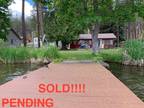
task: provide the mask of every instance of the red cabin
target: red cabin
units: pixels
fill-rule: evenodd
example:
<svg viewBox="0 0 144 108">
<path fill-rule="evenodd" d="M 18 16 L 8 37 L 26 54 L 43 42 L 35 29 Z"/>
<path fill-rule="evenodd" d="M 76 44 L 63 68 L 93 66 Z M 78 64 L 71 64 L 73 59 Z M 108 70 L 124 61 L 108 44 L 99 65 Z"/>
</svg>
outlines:
<svg viewBox="0 0 144 108">
<path fill-rule="evenodd" d="M 74 41 L 70 44 L 70 48 L 72 49 L 83 48 L 91 48 L 92 46 L 92 38 L 91 34 L 80 34 L 79 37 L 79 39 Z M 99 47 L 102 48 L 113 48 L 114 46 L 114 41 L 116 38 L 116 36 L 112 33 L 101 33 L 103 34 L 98 34 L 99 43 Z"/>
</svg>

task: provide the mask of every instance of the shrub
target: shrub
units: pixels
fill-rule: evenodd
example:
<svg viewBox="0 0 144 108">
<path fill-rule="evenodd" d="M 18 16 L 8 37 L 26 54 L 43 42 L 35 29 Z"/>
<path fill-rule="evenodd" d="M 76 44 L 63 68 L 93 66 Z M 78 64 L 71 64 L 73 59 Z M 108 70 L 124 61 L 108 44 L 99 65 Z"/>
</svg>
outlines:
<svg viewBox="0 0 144 108">
<path fill-rule="evenodd" d="M 122 51 L 123 50 L 119 48 L 117 49 L 108 49 L 100 51 L 100 53 L 99 53 L 101 57 L 102 57 L 104 61 L 113 62 L 117 62 L 121 63 L 123 59 Z"/>
<path fill-rule="evenodd" d="M 0 48 L 5 48 L 9 46 L 8 42 L 6 42 L 2 39 L 0 39 Z"/>
<path fill-rule="evenodd" d="M 130 56 L 135 60 L 137 60 L 144 59 L 144 41 L 140 40 L 129 40 L 125 42 L 125 49 L 127 52 L 129 56 Z"/>
<path fill-rule="evenodd" d="M 45 51 L 44 54 L 43 58 L 44 57 L 47 58 L 54 59 L 59 57 L 59 53 L 57 48 L 53 46 L 48 47 Z"/>
<path fill-rule="evenodd" d="M 34 59 L 41 58 L 47 58 L 54 59 L 59 57 L 59 53 L 57 48 L 56 47 L 40 48 L 29 48 L 19 47 L 15 48 L 5 47 L 7 48 L 2 47 L 1 49 L 0 47 L 0 61 L 4 63 L 15 63 L 21 61 L 19 62 L 23 61 L 28 60 L 32 58 L 36 58 Z"/>
<path fill-rule="evenodd" d="M 23 48 L 19 47 L 21 48 L 15 48 L 16 52 L 14 56 L 15 56 L 15 60 L 25 60 L 30 59 L 31 56 L 28 48 Z"/>
<path fill-rule="evenodd" d="M 1 61 L 3 61 L 5 63 L 13 63 L 17 61 L 24 60 L 26 60 L 30 58 L 30 56 L 29 52 L 27 48 L 0 48 L 0 55 Z"/>
<path fill-rule="evenodd" d="M 13 62 L 15 58 L 15 52 L 16 54 L 15 50 L 13 50 L 9 48 L 0 48 L 0 57 L 2 62 L 6 63 Z"/>
</svg>

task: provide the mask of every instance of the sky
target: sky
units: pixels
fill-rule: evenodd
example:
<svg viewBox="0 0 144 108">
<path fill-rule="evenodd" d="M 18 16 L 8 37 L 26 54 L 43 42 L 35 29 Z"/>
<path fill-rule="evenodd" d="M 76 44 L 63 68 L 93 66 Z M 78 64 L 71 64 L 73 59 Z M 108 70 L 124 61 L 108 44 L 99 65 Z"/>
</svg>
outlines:
<svg viewBox="0 0 144 108">
<path fill-rule="evenodd" d="M 22 0 L 14 0 L 14 4 L 13 2 L 9 7 L 10 11 L 12 12 L 12 16 L 15 17 L 20 17 L 21 16 L 22 8 Z M 31 12 L 33 8 L 33 4 L 32 0 L 25 0 L 25 13 L 26 17 L 27 17 L 31 16 Z"/>
<path fill-rule="evenodd" d="M 32 5 L 33 5 L 33 1 L 31 0 L 25 0 L 27 1 Z"/>
</svg>

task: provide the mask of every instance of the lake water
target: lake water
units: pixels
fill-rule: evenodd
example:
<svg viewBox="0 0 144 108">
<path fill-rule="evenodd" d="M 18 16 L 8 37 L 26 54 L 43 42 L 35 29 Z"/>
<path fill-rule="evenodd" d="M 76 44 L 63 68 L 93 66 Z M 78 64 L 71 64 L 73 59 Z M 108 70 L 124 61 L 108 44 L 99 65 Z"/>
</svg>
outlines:
<svg viewBox="0 0 144 108">
<path fill-rule="evenodd" d="M 110 68 L 109 70 L 119 79 L 128 87 L 142 100 L 144 101 L 144 67 L 128 66 L 126 66 L 118 64 L 112 63 L 108 63 L 110 64 Z"/>
<path fill-rule="evenodd" d="M 27 73 L 32 70 L 38 69 L 40 66 L 36 64 L 11 64 L 7 65 L 3 64 L 0 64 L 0 85 L 5 83 L 11 80 L 12 80 L 18 76 L 20 76 L 26 73 Z"/>
</svg>

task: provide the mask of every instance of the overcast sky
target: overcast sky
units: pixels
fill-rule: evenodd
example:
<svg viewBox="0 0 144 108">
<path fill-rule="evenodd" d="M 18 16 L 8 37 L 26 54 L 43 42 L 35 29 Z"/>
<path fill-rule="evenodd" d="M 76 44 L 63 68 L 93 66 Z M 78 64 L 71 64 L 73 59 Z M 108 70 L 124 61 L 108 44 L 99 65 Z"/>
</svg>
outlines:
<svg viewBox="0 0 144 108">
<path fill-rule="evenodd" d="M 9 8 L 12 13 L 13 17 L 17 17 L 21 16 L 22 8 L 22 0 L 14 0 L 15 3 L 12 3 L 9 7 Z M 32 6 L 33 4 L 32 0 L 26 0 L 25 3 L 25 11 L 26 17 L 31 16 L 31 12 L 33 8 Z"/>
</svg>

